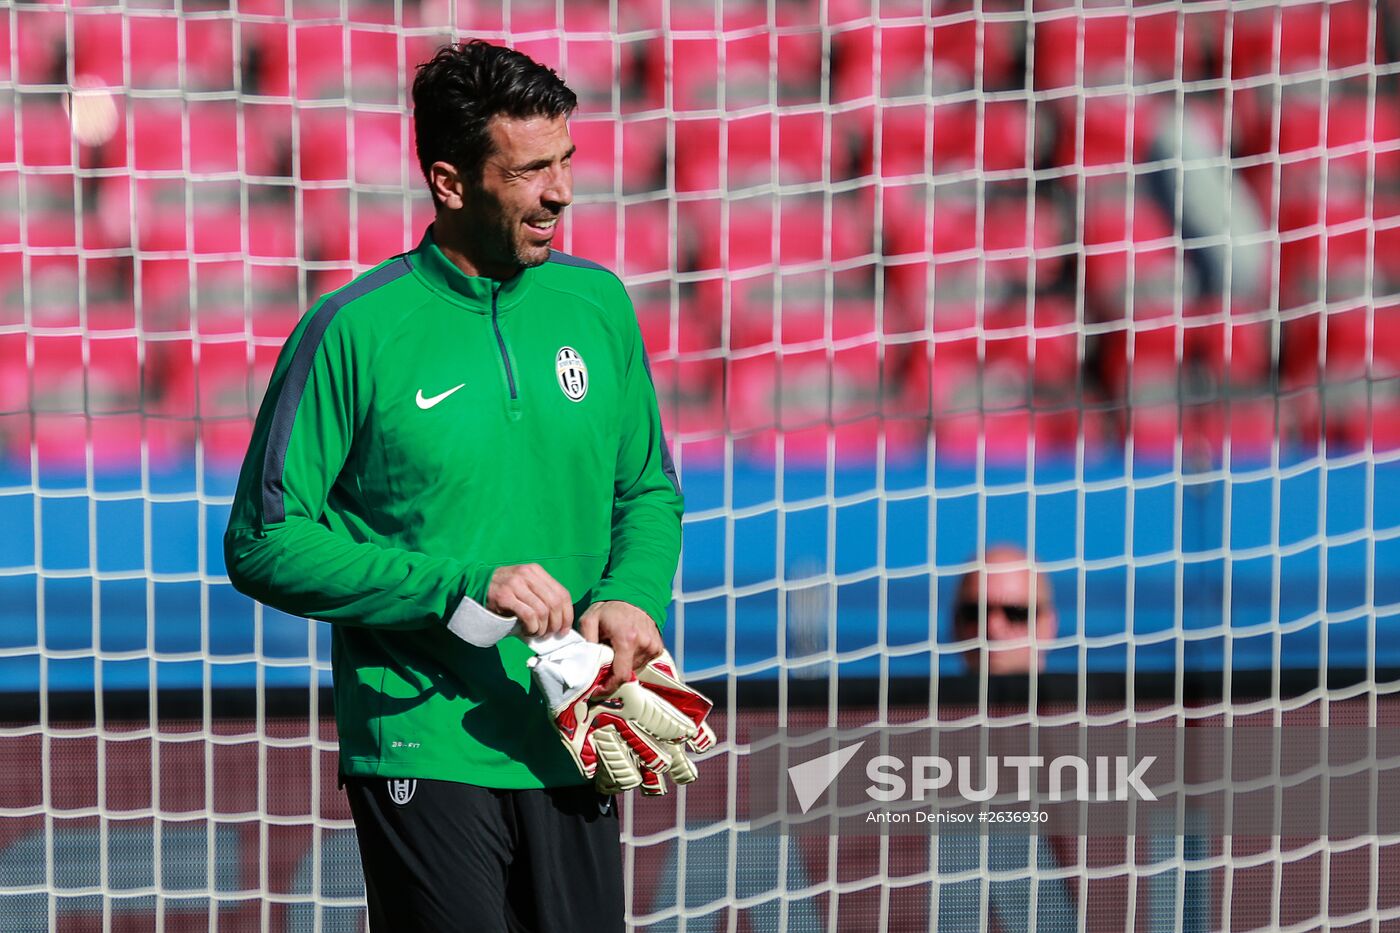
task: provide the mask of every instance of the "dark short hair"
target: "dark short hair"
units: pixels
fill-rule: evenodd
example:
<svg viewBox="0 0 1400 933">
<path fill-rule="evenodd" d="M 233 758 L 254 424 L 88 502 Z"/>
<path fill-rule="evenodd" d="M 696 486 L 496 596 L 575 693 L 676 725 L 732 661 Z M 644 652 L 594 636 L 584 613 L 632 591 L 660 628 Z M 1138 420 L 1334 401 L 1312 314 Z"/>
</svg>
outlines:
<svg viewBox="0 0 1400 933">
<path fill-rule="evenodd" d="M 552 70 L 520 52 L 478 39 L 441 47 L 431 60 L 419 65 L 412 89 L 416 132 L 416 152 L 425 180 L 434 162 L 448 162 L 470 180 L 477 181 L 493 147 L 487 127 L 491 118 L 498 115 L 516 118 L 569 116 L 577 107 L 577 97 Z"/>
</svg>

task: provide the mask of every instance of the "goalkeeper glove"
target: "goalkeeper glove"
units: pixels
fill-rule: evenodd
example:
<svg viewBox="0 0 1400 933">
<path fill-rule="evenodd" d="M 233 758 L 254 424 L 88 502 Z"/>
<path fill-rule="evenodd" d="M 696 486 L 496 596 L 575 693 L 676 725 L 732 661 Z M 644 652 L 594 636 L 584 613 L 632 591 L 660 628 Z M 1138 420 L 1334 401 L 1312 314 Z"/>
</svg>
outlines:
<svg viewBox="0 0 1400 933">
<path fill-rule="evenodd" d="M 693 752 L 703 752 L 713 747 L 717 738 L 706 720 L 713 706 L 710 700 L 681 681 L 676 665 L 669 653 L 663 650 L 662 654 L 647 663 L 636 676 L 639 684 L 656 695 L 659 700 L 690 720 L 694 727 L 694 733 L 683 740 L 669 742 L 663 747 L 670 760 L 669 774 L 676 784 L 686 784 L 695 780 L 698 775 L 694 765 L 686 755 L 686 748 Z M 665 786 L 658 771 L 648 771 L 642 775 L 642 791 L 649 795 L 665 794 Z"/>
<path fill-rule="evenodd" d="M 614 794 L 641 786 L 659 786 L 659 774 L 672 769 L 676 749 L 698 734 L 692 719 L 657 694 L 643 687 L 635 676 L 616 691 L 603 695 L 600 687 L 611 675 L 612 650 L 605 645 L 586 642 L 576 631 L 557 636 L 526 640 L 538 653 L 528 662 L 535 683 L 547 699 L 559 737 L 584 776 L 593 779 L 600 792 Z M 686 759 L 683 767 L 690 769 L 693 778 L 693 768 Z"/>
</svg>

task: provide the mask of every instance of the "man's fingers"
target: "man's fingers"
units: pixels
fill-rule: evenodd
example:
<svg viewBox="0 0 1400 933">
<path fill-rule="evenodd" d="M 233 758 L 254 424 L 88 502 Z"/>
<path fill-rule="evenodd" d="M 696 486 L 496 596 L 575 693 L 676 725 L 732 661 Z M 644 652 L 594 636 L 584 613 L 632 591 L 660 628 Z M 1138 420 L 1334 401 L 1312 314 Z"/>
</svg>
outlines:
<svg viewBox="0 0 1400 933">
<path fill-rule="evenodd" d="M 599 608 L 597 604 L 585 611 L 579 622 L 579 631 L 585 640 L 594 643 L 599 642 Z"/>
<path fill-rule="evenodd" d="M 520 620 L 522 629 L 527 635 L 536 636 L 561 633 L 573 625 L 573 611 L 570 593 L 537 563 L 496 568 L 488 589 L 487 608 L 502 614 L 513 614 Z"/>
<path fill-rule="evenodd" d="M 561 633 L 570 629 L 573 623 L 573 615 L 572 602 L 569 592 L 562 585 L 546 574 L 547 587 L 551 608 L 551 632 L 556 633 Z"/>
<path fill-rule="evenodd" d="M 530 565 L 536 571 L 532 579 L 536 592 L 549 603 L 552 612 L 557 610 L 565 628 L 573 626 L 572 598 L 567 589 L 542 568 L 537 565 Z"/>
<path fill-rule="evenodd" d="M 547 608 L 547 618 L 544 633 L 555 634 L 565 631 L 572 626 L 572 602 L 569 592 L 542 567 L 538 563 L 525 566 L 526 575 L 534 594 Z"/>
<path fill-rule="evenodd" d="M 539 598 L 533 590 L 521 585 L 512 595 L 513 608 L 527 634 L 533 636 L 547 634 L 549 621 L 549 610 L 544 601 Z"/>
<path fill-rule="evenodd" d="M 561 602 L 562 616 L 562 625 L 560 631 L 567 631 L 573 628 L 574 621 L 574 614 L 573 601 L 571 596 L 567 589 L 556 581 L 555 582 Z"/>
<path fill-rule="evenodd" d="M 615 636 L 611 643 L 613 653 L 612 674 L 604 688 L 605 692 L 611 692 L 619 688 L 628 681 L 636 666 L 635 641 L 631 638 Z"/>
<path fill-rule="evenodd" d="M 659 632 L 653 627 L 648 631 L 644 630 L 644 634 L 639 644 L 637 654 L 636 669 L 640 669 L 659 656 L 664 650 L 664 642 Z"/>
</svg>

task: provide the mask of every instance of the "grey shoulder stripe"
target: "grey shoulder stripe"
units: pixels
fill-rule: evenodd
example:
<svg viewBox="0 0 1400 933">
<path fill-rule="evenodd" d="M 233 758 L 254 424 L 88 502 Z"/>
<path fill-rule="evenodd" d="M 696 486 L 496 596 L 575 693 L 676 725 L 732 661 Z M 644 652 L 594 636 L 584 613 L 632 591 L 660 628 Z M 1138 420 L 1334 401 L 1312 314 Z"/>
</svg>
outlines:
<svg viewBox="0 0 1400 933">
<path fill-rule="evenodd" d="M 610 269 L 598 263 L 557 250 L 552 248 L 547 261 L 567 266 L 591 269 L 606 272 L 610 275 L 614 274 Z"/>
<path fill-rule="evenodd" d="M 337 312 L 347 304 L 409 273 L 412 268 L 411 257 L 406 255 L 349 284 L 326 300 L 308 324 L 297 347 L 277 399 L 265 451 L 262 486 L 262 516 L 264 524 L 285 521 L 284 470 L 295 417 L 314 361 L 326 331 Z"/>
<path fill-rule="evenodd" d="M 677 474 L 663 425 L 661 431 L 662 464 L 663 470 L 677 494 L 681 493 Z M 643 347 L 643 359 L 644 369 L 655 395 L 655 386 L 648 355 Z"/>
</svg>

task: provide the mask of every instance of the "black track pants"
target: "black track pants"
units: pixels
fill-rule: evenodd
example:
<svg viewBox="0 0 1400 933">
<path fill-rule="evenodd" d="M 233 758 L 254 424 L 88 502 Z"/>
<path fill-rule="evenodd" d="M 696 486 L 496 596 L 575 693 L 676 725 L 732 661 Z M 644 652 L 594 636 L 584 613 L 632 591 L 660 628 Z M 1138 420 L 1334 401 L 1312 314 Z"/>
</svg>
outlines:
<svg viewBox="0 0 1400 933">
<path fill-rule="evenodd" d="M 616 803 L 587 785 L 539 790 L 498 790 L 445 781 L 344 778 L 365 873 L 371 933 L 449 933 L 453 931 L 542 931 L 622 931 L 624 924 L 622 864 Z"/>
</svg>

